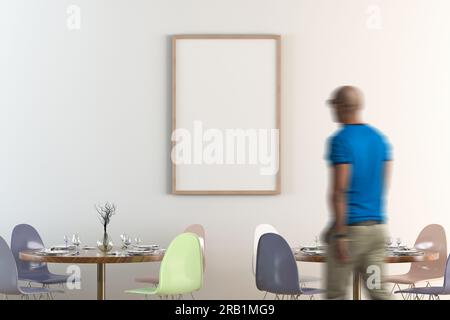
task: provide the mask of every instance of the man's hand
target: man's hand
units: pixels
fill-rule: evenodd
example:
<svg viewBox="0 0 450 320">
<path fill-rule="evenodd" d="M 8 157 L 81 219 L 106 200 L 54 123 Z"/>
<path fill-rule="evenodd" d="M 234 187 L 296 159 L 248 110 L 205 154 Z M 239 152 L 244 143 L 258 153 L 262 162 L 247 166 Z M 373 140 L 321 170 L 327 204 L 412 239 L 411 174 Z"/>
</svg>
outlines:
<svg viewBox="0 0 450 320">
<path fill-rule="evenodd" d="M 341 263 L 345 263 L 349 261 L 349 254 L 348 245 L 348 241 L 347 239 L 339 238 L 341 239 L 336 239 L 336 252 L 337 258 Z"/>
</svg>

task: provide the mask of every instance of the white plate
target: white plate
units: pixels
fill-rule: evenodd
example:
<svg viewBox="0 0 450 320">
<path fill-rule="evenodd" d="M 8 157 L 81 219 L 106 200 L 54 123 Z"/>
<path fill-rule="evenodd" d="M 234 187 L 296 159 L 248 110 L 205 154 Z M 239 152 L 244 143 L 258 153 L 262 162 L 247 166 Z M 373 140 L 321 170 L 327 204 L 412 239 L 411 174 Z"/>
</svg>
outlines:
<svg viewBox="0 0 450 320">
<path fill-rule="evenodd" d="M 68 250 L 57 250 L 47 249 L 43 249 L 39 251 L 39 253 L 47 255 L 63 255 L 68 254 L 71 252 Z"/>
<path fill-rule="evenodd" d="M 132 254 L 147 254 L 154 253 L 154 250 L 133 250 L 129 249 L 131 250 L 127 250 L 127 253 Z"/>
<path fill-rule="evenodd" d="M 51 247 L 52 250 L 75 250 L 76 248 L 76 246 L 72 245 L 64 246 L 66 245 L 56 245 Z"/>
<path fill-rule="evenodd" d="M 318 245 L 320 246 L 303 246 L 297 247 L 300 249 L 304 251 L 307 250 L 323 250 L 327 247 L 323 245 Z"/>
<path fill-rule="evenodd" d="M 151 249 L 155 249 L 159 248 L 159 245 L 153 244 L 143 245 L 145 244 L 141 244 L 139 245 L 133 245 L 133 248 L 142 250 Z"/>
<path fill-rule="evenodd" d="M 314 256 L 319 255 L 319 256 L 324 255 L 325 255 L 326 252 L 322 250 L 317 250 L 319 251 L 300 251 L 299 254 Z"/>
<path fill-rule="evenodd" d="M 402 249 L 398 250 L 393 250 L 394 253 L 416 253 L 419 251 L 416 249 Z"/>
</svg>

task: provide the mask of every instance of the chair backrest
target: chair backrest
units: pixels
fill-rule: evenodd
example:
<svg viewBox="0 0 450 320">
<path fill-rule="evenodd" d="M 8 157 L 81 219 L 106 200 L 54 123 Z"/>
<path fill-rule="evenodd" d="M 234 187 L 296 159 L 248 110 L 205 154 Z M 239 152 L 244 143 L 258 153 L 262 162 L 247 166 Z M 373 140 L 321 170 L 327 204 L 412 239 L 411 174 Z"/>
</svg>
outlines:
<svg viewBox="0 0 450 320">
<path fill-rule="evenodd" d="M 253 274 L 255 275 L 256 273 L 256 269 L 257 251 L 258 245 L 260 238 L 263 234 L 270 233 L 279 234 L 278 232 L 272 225 L 268 224 L 261 224 L 257 226 L 256 226 L 254 234 L 253 250 L 252 263 Z"/>
<path fill-rule="evenodd" d="M 155 293 L 162 295 L 171 295 L 188 293 L 199 290 L 202 286 L 203 282 L 202 257 L 200 242 L 198 236 L 192 233 L 182 233 L 175 238 L 170 244 L 161 263 L 160 271 L 159 284 Z"/>
<path fill-rule="evenodd" d="M 35 249 L 40 249 L 44 248 L 43 242 L 39 234 L 36 229 L 31 226 L 27 224 L 20 224 L 15 226 L 12 232 L 11 241 L 11 250 L 17 265 L 18 272 L 19 276 L 25 274 L 32 272 L 36 273 L 41 272 L 47 273 L 49 271 L 46 263 L 42 263 L 28 262 L 19 259 L 19 254 L 21 251 Z"/>
<path fill-rule="evenodd" d="M 203 226 L 199 224 L 194 224 L 187 227 L 184 232 L 188 232 L 196 234 L 198 236 L 202 250 L 203 271 L 205 271 L 206 264 L 205 253 L 205 231 Z"/>
<path fill-rule="evenodd" d="M 18 277 L 16 263 L 11 251 L 8 245 L 4 239 L 0 236 L 0 293 L 5 294 L 20 294 L 18 287 Z"/>
<path fill-rule="evenodd" d="M 411 276 L 428 279 L 443 277 L 446 269 L 447 255 L 447 243 L 445 231 L 441 225 L 435 224 L 430 224 L 421 231 L 415 243 L 414 247 L 420 250 L 438 252 L 439 256 L 438 260 L 434 261 L 412 263 L 408 274 L 413 275 Z"/>
<path fill-rule="evenodd" d="M 256 267 L 256 285 L 259 290 L 279 294 L 299 294 L 301 291 L 299 285 L 299 278 L 297 266 L 292 250 L 284 238 L 278 234 L 270 233 L 266 233 L 260 237 L 258 248 Z"/>
</svg>

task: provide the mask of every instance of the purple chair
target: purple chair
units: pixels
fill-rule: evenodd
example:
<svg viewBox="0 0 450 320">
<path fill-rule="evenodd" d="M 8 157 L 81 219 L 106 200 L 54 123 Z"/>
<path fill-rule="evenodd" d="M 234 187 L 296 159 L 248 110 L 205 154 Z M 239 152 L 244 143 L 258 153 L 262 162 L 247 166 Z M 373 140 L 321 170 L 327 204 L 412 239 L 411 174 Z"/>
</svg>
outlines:
<svg viewBox="0 0 450 320">
<path fill-rule="evenodd" d="M 397 291 L 394 293 L 402 293 L 411 294 L 415 295 L 415 299 L 419 299 L 420 295 L 429 295 L 429 300 L 439 300 L 439 295 L 449 295 L 450 293 L 450 254 L 447 259 L 444 277 L 444 282 L 442 287 L 435 287 L 431 286 L 411 288 Z"/>
<path fill-rule="evenodd" d="M 35 228 L 27 224 L 18 224 L 13 230 L 11 238 L 11 250 L 15 259 L 17 267 L 19 280 L 38 283 L 42 284 L 44 286 L 55 284 L 65 284 L 69 276 L 67 275 L 62 275 L 51 273 L 48 268 L 46 263 L 37 263 L 24 261 L 19 258 L 19 254 L 21 251 L 35 249 L 41 249 L 45 247 L 42 240 Z"/>
<path fill-rule="evenodd" d="M 18 283 L 18 272 L 15 260 L 12 253 L 5 240 L 1 236 L 0 239 L 0 293 L 4 294 L 7 300 L 8 295 L 20 295 L 22 298 L 29 299 L 30 296 L 36 297 L 37 296 L 41 297 L 43 294 L 50 298 L 52 292 L 61 292 L 61 290 L 56 290 L 47 288 L 37 287 L 20 287 Z"/>
<path fill-rule="evenodd" d="M 283 298 L 285 295 L 293 299 L 297 299 L 301 295 L 307 295 L 311 296 L 322 293 L 323 290 L 314 288 L 300 287 L 298 270 L 296 261 L 294 256 L 292 250 L 284 238 L 277 234 L 273 233 L 266 233 L 261 236 L 258 243 L 256 265 L 256 285 L 259 290 L 274 293 L 278 300 L 280 294 Z"/>
</svg>

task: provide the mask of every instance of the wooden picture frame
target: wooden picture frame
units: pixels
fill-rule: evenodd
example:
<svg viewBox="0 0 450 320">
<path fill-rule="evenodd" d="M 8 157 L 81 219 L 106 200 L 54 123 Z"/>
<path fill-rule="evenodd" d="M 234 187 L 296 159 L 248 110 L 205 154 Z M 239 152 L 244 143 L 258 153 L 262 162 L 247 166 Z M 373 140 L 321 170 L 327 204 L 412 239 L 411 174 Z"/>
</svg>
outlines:
<svg viewBox="0 0 450 320">
<path fill-rule="evenodd" d="M 281 35 L 173 35 L 172 41 L 172 193 L 179 195 L 275 195 L 281 193 L 280 162 L 281 146 L 280 142 L 281 120 Z M 247 141 L 254 141 L 254 132 L 268 132 L 271 158 L 275 157 L 277 169 L 272 175 L 261 176 L 261 164 L 257 175 L 257 166 L 246 164 L 241 165 L 217 163 L 208 166 L 195 163 L 177 163 L 175 147 L 182 140 L 177 132 L 196 121 L 201 123 L 214 124 L 221 129 L 225 122 L 225 128 L 240 128 L 247 133 L 251 131 Z M 237 103 L 231 102 L 224 107 L 220 106 L 230 99 L 236 99 Z M 244 142 L 250 159 L 250 142 Z M 264 146 L 260 139 L 258 143 L 259 147 Z M 235 148 L 230 151 L 234 156 Z M 275 131 L 277 136 L 274 144 Z M 258 138 L 265 137 L 262 133 Z M 259 150 L 258 157 L 262 156 Z"/>
</svg>

